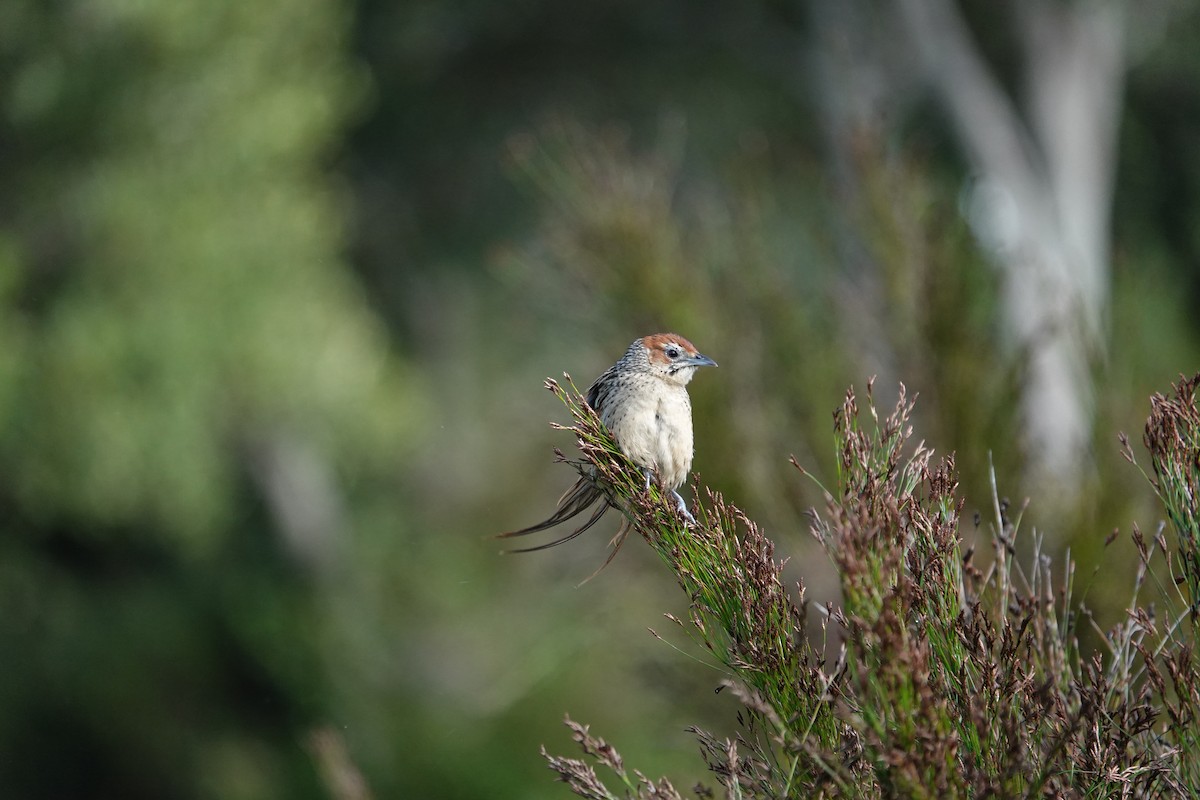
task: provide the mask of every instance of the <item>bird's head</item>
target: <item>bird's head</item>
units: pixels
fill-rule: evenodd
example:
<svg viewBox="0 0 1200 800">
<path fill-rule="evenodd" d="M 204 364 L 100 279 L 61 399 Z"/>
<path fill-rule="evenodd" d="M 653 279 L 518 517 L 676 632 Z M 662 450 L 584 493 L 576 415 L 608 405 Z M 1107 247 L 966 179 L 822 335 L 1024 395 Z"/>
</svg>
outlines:
<svg viewBox="0 0 1200 800">
<path fill-rule="evenodd" d="M 710 358 L 699 353 L 695 347 L 686 339 L 676 334 L 664 333 L 644 337 L 634 345 L 640 344 L 645 354 L 647 367 L 650 372 L 670 382 L 683 386 L 691 380 L 697 368 L 703 366 L 717 366 L 716 362 Z"/>
</svg>

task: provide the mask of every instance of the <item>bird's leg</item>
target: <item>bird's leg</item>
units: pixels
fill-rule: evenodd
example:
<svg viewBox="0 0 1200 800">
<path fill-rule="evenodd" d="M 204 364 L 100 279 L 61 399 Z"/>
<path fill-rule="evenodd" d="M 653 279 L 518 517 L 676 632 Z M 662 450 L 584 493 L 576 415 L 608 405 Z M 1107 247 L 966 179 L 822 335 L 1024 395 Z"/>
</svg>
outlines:
<svg viewBox="0 0 1200 800">
<path fill-rule="evenodd" d="M 692 524 L 696 524 L 696 520 L 689 511 L 683 498 L 676 490 L 671 490 L 677 502 L 677 508 L 679 512 L 683 514 L 687 521 Z"/>
<path fill-rule="evenodd" d="M 696 521 L 688 509 L 685 501 L 681 495 L 675 490 L 671 490 L 671 494 L 675 497 L 678 512 L 682 514 L 689 523 L 695 525 Z M 644 491 L 648 492 L 650 488 L 652 480 L 651 470 L 644 468 L 640 468 L 645 478 Z"/>
</svg>

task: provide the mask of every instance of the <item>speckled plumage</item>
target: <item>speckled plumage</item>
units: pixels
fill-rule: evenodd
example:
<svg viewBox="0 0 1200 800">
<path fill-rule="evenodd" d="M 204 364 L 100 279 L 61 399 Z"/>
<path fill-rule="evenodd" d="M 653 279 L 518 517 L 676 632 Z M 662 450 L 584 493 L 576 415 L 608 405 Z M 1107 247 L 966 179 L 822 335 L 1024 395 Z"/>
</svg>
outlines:
<svg viewBox="0 0 1200 800">
<path fill-rule="evenodd" d="M 682 362 L 702 357 L 689 341 L 675 334 L 657 334 L 634 341 L 621 359 L 594 382 L 587 393 L 588 403 L 595 409 L 624 453 L 636 464 L 655 473 L 664 488 L 676 490 L 683 484 L 690 469 L 694 451 L 690 398 L 686 388 L 699 364 Z"/>
<path fill-rule="evenodd" d="M 694 451 L 690 400 L 686 387 L 700 366 L 716 366 L 715 361 L 699 353 L 688 340 L 676 334 L 662 333 L 643 337 L 633 342 L 619 361 L 603 373 L 589 388 L 586 399 L 612 433 L 615 441 L 632 462 L 647 471 L 647 481 L 653 476 L 664 488 L 675 492 L 685 481 L 690 470 Z M 583 526 L 561 539 L 528 550 L 539 550 L 573 539 L 593 525 L 609 507 L 609 502 L 588 476 L 582 476 L 560 499 L 555 513 L 543 522 L 502 536 L 516 536 L 543 530 L 575 517 L 597 502 L 601 504 Z M 629 530 L 624 523 L 613 541 L 617 547 Z M 690 515 L 676 492 L 681 512 L 690 519 Z"/>
</svg>

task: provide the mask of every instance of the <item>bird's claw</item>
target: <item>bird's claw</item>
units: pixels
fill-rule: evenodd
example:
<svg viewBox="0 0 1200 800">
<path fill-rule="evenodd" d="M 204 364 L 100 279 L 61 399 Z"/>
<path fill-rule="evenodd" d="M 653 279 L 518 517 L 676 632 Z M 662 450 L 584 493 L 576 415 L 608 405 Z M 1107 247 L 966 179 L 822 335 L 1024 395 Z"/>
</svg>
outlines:
<svg viewBox="0 0 1200 800">
<path fill-rule="evenodd" d="M 677 502 L 677 509 L 685 518 L 687 522 L 693 525 L 697 524 L 695 519 L 688 509 L 684 500 L 678 492 L 673 490 L 672 492 Z"/>
<path fill-rule="evenodd" d="M 684 517 L 687 522 L 693 526 L 697 524 L 695 519 L 688 509 L 685 501 L 681 495 L 675 490 L 671 490 L 671 493 L 674 497 L 676 501 L 677 511 Z M 642 472 L 645 478 L 644 491 L 649 492 L 652 480 L 651 471 L 643 468 Z"/>
</svg>

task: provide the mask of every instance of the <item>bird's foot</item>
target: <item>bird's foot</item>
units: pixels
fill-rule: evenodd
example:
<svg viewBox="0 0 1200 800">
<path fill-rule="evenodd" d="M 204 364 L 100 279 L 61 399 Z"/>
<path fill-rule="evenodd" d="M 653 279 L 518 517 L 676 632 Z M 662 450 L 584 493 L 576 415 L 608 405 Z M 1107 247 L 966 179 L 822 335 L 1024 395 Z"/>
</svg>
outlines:
<svg viewBox="0 0 1200 800">
<path fill-rule="evenodd" d="M 695 519 L 688 509 L 684 500 L 678 492 L 673 490 L 672 492 L 677 502 L 677 510 L 684 516 L 688 523 L 695 525 L 696 521 Z"/>
<path fill-rule="evenodd" d="M 677 510 L 685 519 L 689 524 L 693 525 L 697 524 L 695 519 L 688 509 L 685 501 L 678 491 L 672 489 L 671 492 L 676 501 Z M 651 470 L 643 468 L 641 470 L 645 478 L 644 491 L 649 492 L 652 481 L 652 474 Z"/>
</svg>

